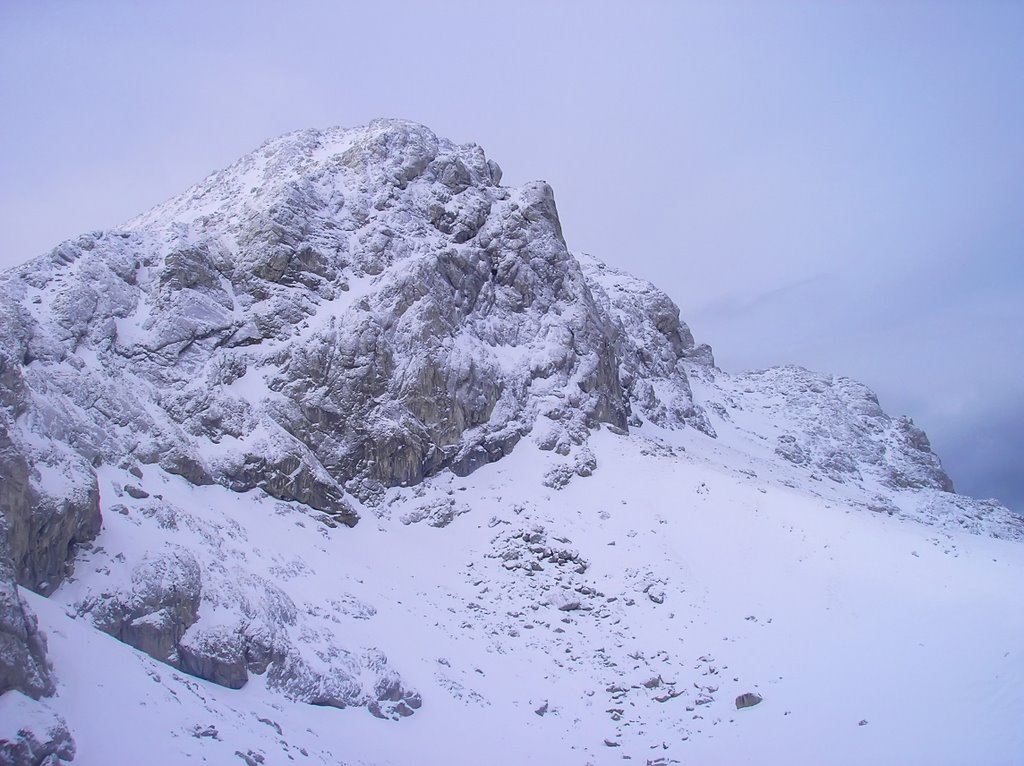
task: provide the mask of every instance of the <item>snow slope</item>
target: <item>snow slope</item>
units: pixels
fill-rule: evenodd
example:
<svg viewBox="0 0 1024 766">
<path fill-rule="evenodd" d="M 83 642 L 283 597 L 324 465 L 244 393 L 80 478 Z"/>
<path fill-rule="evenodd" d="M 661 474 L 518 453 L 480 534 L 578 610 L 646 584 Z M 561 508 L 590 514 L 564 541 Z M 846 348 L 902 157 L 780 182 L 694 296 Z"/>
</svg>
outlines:
<svg viewBox="0 0 1024 766">
<path fill-rule="evenodd" d="M 652 430 L 649 435 L 616 436 L 604 429 L 590 441 L 599 468 L 557 490 L 543 486 L 545 472 L 569 460 L 522 445 L 513 455 L 466 478 L 440 476 L 418 489 L 424 498 L 453 496 L 467 510 L 442 529 L 400 520 L 420 500 L 412 490 L 397 491 L 374 517 L 352 529 L 324 527 L 308 515 L 264 498 L 190 486 L 178 476 L 147 475 L 145 486 L 216 526 L 239 524 L 247 539 L 236 555 L 276 580 L 303 611 L 327 610 L 347 640 L 370 641 L 384 651 L 426 701 L 421 712 L 397 722 L 373 718 L 361 709 L 339 710 L 286 701 L 255 678 L 242 690 L 232 691 L 179 673 L 64 615 L 87 588 L 106 588 L 122 574 L 111 565 L 123 551 L 159 547 L 169 536 L 134 504 L 128 516 L 112 513 L 97 546 L 79 557 L 75 578 L 50 599 L 31 599 L 47 633 L 60 684 L 50 705 L 66 718 L 78 742 L 77 764 L 229 762 L 235 751 L 264 755 L 268 763 L 300 761 L 357 764 L 464 763 L 618 763 L 625 755 L 642 763 L 1019 763 L 1024 744 L 1019 715 L 1024 707 L 1024 617 L 1013 585 L 1024 575 L 1024 549 L 1016 543 L 910 523 L 779 485 L 776 477 L 747 477 L 743 453 L 725 451 L 713 461 L 695 457 L 707 436 Z M 585 572 L 547 560 L 546 550 L 569 551 L 588 563 Z M 764 695 L 760 706 L 736 711 L 733 698 L 749 690 Z M 515 534 L 540 534 L 537 554 Z M 538 561 L 538 570 L 508 567 Z M 523 558 L 501 559 L 509 549 Z"/>
</svg>

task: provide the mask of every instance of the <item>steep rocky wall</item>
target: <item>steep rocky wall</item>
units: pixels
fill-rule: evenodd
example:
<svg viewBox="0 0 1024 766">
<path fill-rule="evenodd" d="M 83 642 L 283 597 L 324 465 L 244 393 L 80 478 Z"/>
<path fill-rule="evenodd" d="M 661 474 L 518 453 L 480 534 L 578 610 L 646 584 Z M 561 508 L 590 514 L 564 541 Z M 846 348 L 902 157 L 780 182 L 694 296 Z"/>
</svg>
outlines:
<svg viewBox="0 0 1024 766">
<path fill-rule="evenodd" d="M 52 694 L 54 690 L 52 671 L 47 658 L 45 637 L 38 629 L 36 619 L 26 602 L 20 597 L 13 579 L 13 568 L 8 561 L 0 560 L 0 695 L 13 690 L 35 699 Z"/>
<path fill-rule="evenodd" d="M 71 566 L 74 545 L 94 539 L 100 529 L 99 493 L 94 475 L 79 455 L 69 450 L 55 449 L 52 454 L 17 446 L 11 439 L 7 428 L 0 422 L 0 511 L 5 529 L 3 554 L 10 559 L 17 582 L 47 596 L 61 583 Z M 52 477 L 60 477 L 56 485 L 43 489 L 38 485 Z M 38 457 L 34 469 L 30 469 L 25 455 Z"/>
<path fill-rule="evenodd" d="M 624 394 L 633 414 L 632 425 L 638 425 L 643 419 L 658 425 L 673 428 L 692 426 L 712 437 L 715 431 L 703 410 L 694 400 L 687 370 L 715 365 L 710 346 L 696 344 L 688 327 L 680 318 L 678 308 L 667 295 L 652 284 L 610 267 L 589 255 L 579 255 L 588 283 L 615 329 L 616 358 Z"/>
<path fill-rule="evenodd" d="M 384 487 L 412 484 L 447 467 L 464 474 L 505 455 L 543 417 L 541 444 L 563 448 L 585 440 L 588 428 L 602 421 L 625 427 L 628 407 L 619 378 L 617 332 L 565 245 L 551 188 L 540 181 L 515 190 L 499 187 L 500 169 L 474 145 L 457 146 L 412 123 L 381 121 L 353 131 L 307 131 L 278 139 L 118 232 L 97 232 L 65 243 L 0 284 L 16 334 L 12 359 L 32 361 L 19 372 L 34 395 L 23 402 L 34 435 L 71 446 L 85 461 L 157 463 L 198 483 L 216 481 L 239 490 L 258 487 L 281 499 L 298 500 L 350 524 L 358 519 L 344 495 L 370 499 Z"/>
</svg>

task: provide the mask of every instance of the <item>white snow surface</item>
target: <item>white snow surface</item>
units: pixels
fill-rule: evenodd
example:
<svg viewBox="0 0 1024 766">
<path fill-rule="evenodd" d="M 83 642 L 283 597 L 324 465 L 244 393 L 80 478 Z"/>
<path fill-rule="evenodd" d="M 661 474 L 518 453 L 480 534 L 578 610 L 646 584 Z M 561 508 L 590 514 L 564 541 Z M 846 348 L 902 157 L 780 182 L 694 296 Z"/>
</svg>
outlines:
<svg viewBox="0 0 1024 766">
<path fill-rule="evenodd" d="M 79 556 L 74 576 L 49 600 L 30 595 L 58 671 L 59 693 L 48 703 L 66 719 L 78 742 L 77 764 L 233 762 L 235 752 L 261 755 L 267 763 L 424 764 L 620 763 L 625 755 L 640 763 L 1017 764 L 1024 752 L 1024 652 L 1024 616 L 1014 584 L 1024 578 L 1024 547 L 1017 543 L 909 522 L 779 483 L 790 477 L 782 466 L 755 477 L 746 454 L 693 431 L 645 430 L 625 438 L 602 429 L 590 441 L 599 468 L 557 490 L 543 486 L 544 474 L 573 460 L 523 444 L 512 455 L 465 478 L 438 476 L 413 489 L 392 490 L 386 502 L 354 529 L 326 527 L 300 506 L 214 487 L 194 487 L 175 476 L 148 469 L 142 486 L 200 519 L 203 527 L 171 530 L 145 510 L 159 503 L 115 497 L 123 476 L 103 476 L 104 504 L 126 503 L 128 515 L 105 510 L 106 527 L 93 548 Z M 319 621 L 353 644 L 375 645 L 424 697 L 424 707 L 407 720 L 378 720 L 359 707 L 342 710 L 290 702 L 266 689 L 258 675 L 237 692 L 179 673 L 74 619 L 74 604 L 90 590 L 117 587 L 127 568 L 113 563 L 171 541 L 187 545 L 205 567 L 237 567 L 273 579 L 309 622 Z M 439 501 L 453 501 L 460 514 L 445 528 L 403 523 L 404 515 Z M 570 552 L 589 564 L 584 572 L 550 561 L 550 552 Z M 758 706 L 737 711 L 733 699 L 748 691 L 764 696 Z M 517 533 L 534 534 L 533 549 Z"/>
</svg>

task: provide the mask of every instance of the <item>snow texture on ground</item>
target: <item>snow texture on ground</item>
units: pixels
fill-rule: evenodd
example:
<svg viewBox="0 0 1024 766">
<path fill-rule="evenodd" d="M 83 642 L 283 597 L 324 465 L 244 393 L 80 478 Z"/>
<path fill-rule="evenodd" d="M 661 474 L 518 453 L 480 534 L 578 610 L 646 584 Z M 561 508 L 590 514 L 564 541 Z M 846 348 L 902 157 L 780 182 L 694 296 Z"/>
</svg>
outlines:
<svg viewBox="0 0 1024 766">
<path fill-rule="evenodd" d="M 211 541 L 189 541 L 204 567 L 237 566 L 273 580 L 310 622 L 381 650 L 425 699 L 423 709 L 401 722 L 374 718 L 361 708 L 341 710 L 291 702 L 267 690 L 259 675 L 235 692 L 182 674 L 69 617 L 89 589 L 117 588 L 124 569 L 110 562 L 184 538 L 168 532 L 146 502 L 115 498 L 119 477 L 105 477 L 104 501 L 123 504 L 128 513 L 106 512 L 107 526 L 93 548 L 79 557 L 74 578 L 49 600 L 31 596 L 59 672 L 59 693 L 50 703 L 74 730 L 80 764 L 230 762 L 237 752 L 257 760 L 366 764 L 459 763 L 619 763 L 625 755 L 640 763 L 1019 763 L 1024 744 L 1019 718 L 1024 705 L 1024 616 L 1012 584 L 1024 576 L 1024 549 L 1016 543 L 913 523 L 780 484 L 780 476 L 753 477 L 747 456 L 692 431 L 656 431 L 624 438 L 602 430 L 590 441 L 598 466 L 591 477 L 574 476 L 561 490 L 544 486 L 552 467 L 573 461 L 523 444 L 511 457 L 464 478 L 444 475 L 413 489 L 393 490 L 385 503 L 354 529 L 327 527 L 301 507 L 214 487 L 196 487 L 159 471 L 145 477 L 145 488 L 202 519 Z M 408 519 L 439 505 L 459 511 L 444 529 Z M 758 706 L 737 711 L 733 700 L 747 691 L 764 696 Z M 692 456 L 710 444 L 720 451 L 716 463 Z"/>
</svg>

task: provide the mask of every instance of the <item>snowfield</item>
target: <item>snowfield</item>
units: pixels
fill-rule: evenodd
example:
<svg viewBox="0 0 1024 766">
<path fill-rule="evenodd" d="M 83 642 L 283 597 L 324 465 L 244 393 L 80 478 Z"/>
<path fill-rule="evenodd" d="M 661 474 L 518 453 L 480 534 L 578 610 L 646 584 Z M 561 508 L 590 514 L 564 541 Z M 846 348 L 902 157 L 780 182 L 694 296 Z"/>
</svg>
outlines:
<svg viewBox="0 0 1024 766">
<path fill-rule="evenodd" d="M 230 690 L 180 673 L 67 616 L 90 589 L 117 588 L 123 575 L 111 562 L 178 541 L 147 509 L 160 504 L 117 497 L 125 475 L 103 476 L 105 529 L 91 550 L 79 555 L 74 577 L 50 600 L 31 596 L 59 672 L 58 694 L 48 703 L 66 719 L 78 744 L 76 764 L 232 762 L 238 752 L 258 761 L 362 764 L 523 763 L 644 763 L 1017 764 L 1023 752 L 1024 615 L 1014 586 L 1024 575 L 1024 550 L 1018 543 L 944 530 L 851 507 L 840 500 L 779 485 L 785 473 L 749 476 L 750 458 L 697 432 L 645 429 L 627 438 L 601 430 L 590 441 L 598 468 L 557 490 L 543 486 L 546 473 L 573 461 L 523 444 L 509 457 L 466 478 L 440 476 L 415 489 L 392 490 L 386 502 L 354 529 L 329 528 L 300 506 L 214 487 L 194 487 L 174 476 L 148 471 L 142 486 L 218 530 L 235 529 L 235 542 L 190 544 L 205 566 L 241 567 L 273 580 L 308 615 L 322 615 L 345 641 L 378 646 L 425 701 L 420 712 L 398 721 L 376 719 L 360 707 L 341 710 L 287 701 L 254 676 L 242 690 Z M 451 501 L 458 513 L 446 528 L 402 521 L 410 511 Z M 764 696 L 756 707 L 737 710 L 733 700 L 746 691 Z M 694 457 L 712 444 L 720 462 Z M 577 557 L 552 563 L 551 550 Z"/>
</svg>

